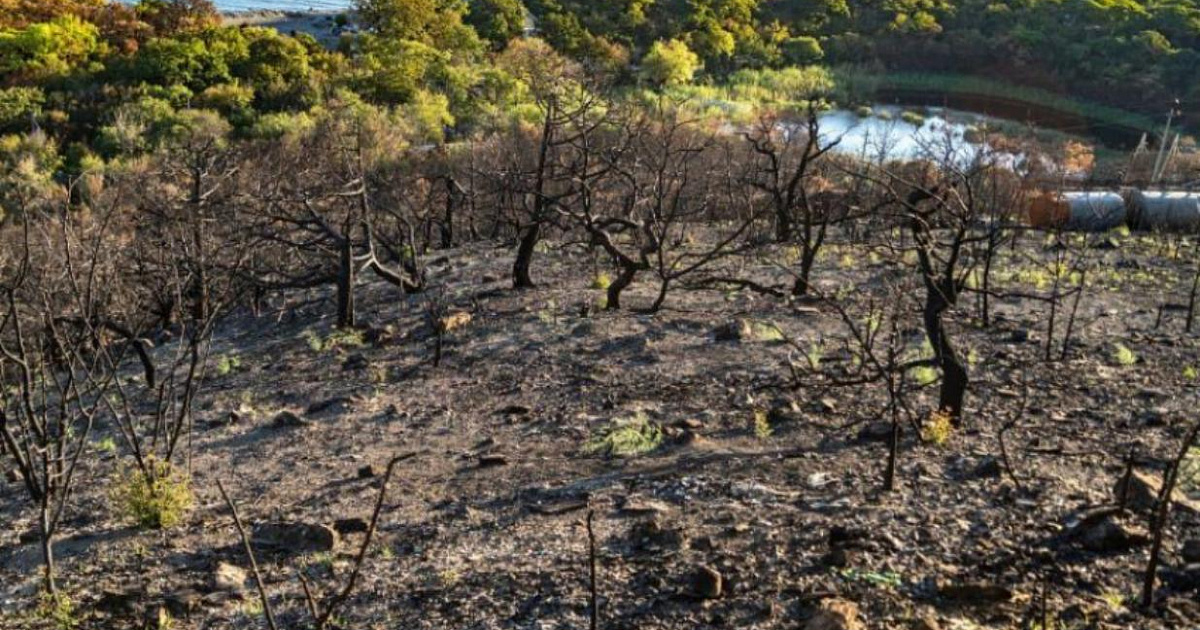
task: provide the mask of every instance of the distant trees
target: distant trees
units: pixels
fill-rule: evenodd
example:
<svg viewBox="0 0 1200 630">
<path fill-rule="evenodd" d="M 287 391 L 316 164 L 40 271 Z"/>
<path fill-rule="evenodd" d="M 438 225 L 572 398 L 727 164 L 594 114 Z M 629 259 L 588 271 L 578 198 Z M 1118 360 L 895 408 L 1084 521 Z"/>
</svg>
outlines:
<svg viewBox="0 0 1200 630">
<path fill-rule="evenodd" d="M 699 56 L 692 52 L 686 43 L 678 40 L 656 41 L 642 60 L 641 72 L 643 77 L 653 85 L 661 87 L 685 84 L 690 82 L 701 65 Z"/>
<path fill-rule="evenodd" d="M 478 35 L 492 43 L 493 48 L 501 49 L 509 42 L 518 37 L 524 32 L 526 20 L 526 9 L 520 0 L 470 0 L 465 22 L 474 28 Z"/>
<path fill-rule="evenodd" d="M 479 44 L 477 34 L 463 22 L 468 7 L 465 0 L 356 0 L 355 7 L 361 20 L 374 34 L 384 38 L 419 42 L 448 52 L 478 50 Z"/>
<path fill-rule="evenodd" d="M 43 81 L 66 75 L 101 52 L 101 43 L 97 27 L 73 15 L 67 14 L 46 22 L 32 24 L 22 29 L 11 31 L 0 30 L 0 74 L 25 82 Z"/>
</svg>

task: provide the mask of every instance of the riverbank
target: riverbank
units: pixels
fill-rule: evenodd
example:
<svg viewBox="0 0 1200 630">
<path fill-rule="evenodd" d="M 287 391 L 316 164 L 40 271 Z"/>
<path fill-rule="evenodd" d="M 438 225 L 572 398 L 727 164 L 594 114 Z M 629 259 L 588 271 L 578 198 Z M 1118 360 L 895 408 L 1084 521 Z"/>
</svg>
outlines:
<svg viewBox="0 0 1200 630">
<path fill-rule="evenodd" d="M 823 108 L 852 108 L 882 104 L 918 107 L 942 107 L 983 114 L 1012 122 L 1094 139 L 1112 148 L 1127 149 L 1136 145 L 1143 133 L 1154 134 L 1161 124 L 1151 116 L 1076 99 L 1067 95 L 972 76 L 899 73 L 886 73 L 854 67 L 809 66 L 776 70 L 745 70 L 733 74 L 723 84 L 684 86 L 674 89 L 675 95 L 691 100 L 700 110 L 736 121 L 750 122 L 763 110 L 803 111 L 811 98 L 819 101 Z"/>
<path fill-rule="evenodd" d="M 357 32 L 357 28 L 352 11 L 291 11 L 258 10 L 222 13 L 223 24 L 230 26 L 252 26 L 273 28 L 285 34 L 302 33 L 311 35 L 324 46 L 332 48 L 337 46 L 342 34 Z"/>
<path fill-rule="evenodd" d="M 1079 100 L 1063 94 L 971 76 L 905 73 L 890 73 L 865 77 L 866 81 L 874 84 L 870 92 L 871 100 L 908 105 L 939 106 L 965 110 L 1070 133 L 1094 137 L 1110 146 L 1133 147 L 1144 133 L 1154 134 L 1161 126 L 1161 122 L 1143 114 Z"/>
</svg>

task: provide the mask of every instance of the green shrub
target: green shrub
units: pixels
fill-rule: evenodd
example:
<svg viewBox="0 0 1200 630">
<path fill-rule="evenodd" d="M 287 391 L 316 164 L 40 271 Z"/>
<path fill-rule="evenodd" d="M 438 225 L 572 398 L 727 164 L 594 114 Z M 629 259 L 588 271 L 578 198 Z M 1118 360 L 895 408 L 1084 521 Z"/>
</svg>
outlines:
<svg viewBox="0 0 1200 630">
<path fill-rule="evenodd" d="M 1117 342 L 1114 346 L 1113 359 L 1118 365 L 1128 367 L 1138 363 L 1138 357 L 1135 352 L 1123 344 Z"/>
<path fill-rule="evenodd" d="M 909 124 L 919 127 L 924 125 L 925 121 L 925 117 L 920 113 L 912 111 L 904 111 L 901 115 L 901 120 Z"/>
<path fill-rule="evenodd" d="M 602 290 L 607 290 L 612 283 L 612 279 L 607 272 L 600 272 L 594 277 L 591 285 L 593 289 Z"/>
<path fill-rule="evenodd" d="M 769 420 L 769 414 L 767 410 L 762 408 L 755 408 L 753 415 L 753 430 L 756 437 L 761 440 L 765 440 L 773 436 L 773 429 Z"/>
<path fill-rule="evenodd" d="M 1191 497 L 1196 498 L 1200 493 L 1200 446 L 1191 448 L 1181 464 L 1179 482 L 1182 491 Z"/>
<path fill-rule="evenodd" d="M 240 368 L 241 364 L 240 358 L 236 355 L 224 355 L 217 361 L 216 371 L 219 376 L 225 376 Z"/>
<path fill-rule="evenodd" d="M 151 460 L 147 463 L 152 472 L 152 478 L 139 468 L 131 466 L 119 472 L 112 490 L 112 499 L 120 514 L 140 527 L 150 529 L 168 529 L 180 523 L 193 502 L 189 479 L 182 473 L 174 469 L 169 463 Z"/>
<path fill-rule="evenodd" d="M 931 413 L 921 428 L 921 438 L 923 442 L 939 446 L 943 446 L 948 442 L 953 430 L 953 423 L 950 414 L 944 411 L 939 410 Z"/>
<path fill-rule="evenodd" d="M 921 386 L 928 386 L 937 382 L 939 377 L 937 370 L 935 368 L 926 366 L 918 366 L 911 370 L 914 381 Z"/>
<path fill-rule="evenodd" d="M 71 598 L 63 592 L 51 593 L 43 592 L 40 597 L 35 613 L 38 618 L 44 621 L 57 630 L 71 630 L 79 626 L 79 622 L 75 614 L 75 605 Z"/>
<path fill-rule="evenodd" d="M 639 412 L 630 418 L 616 419 L 590 439 L 584 446 L 584 453 L 603 455 L 613 457 L 625 457 L 641 455 L 654 451 L 660 446 L 663 438 L 662 430 L 647 417 L 644 412 Z"/>
<path fill-rule="evenodd" d="M 785 340 L 785 336 L 781 328 L 773 322 L 758 322 L 756 321 L 752 323 L 752 336 L 755 340 L 767 342 L 781 342 Z"/>
</svg>

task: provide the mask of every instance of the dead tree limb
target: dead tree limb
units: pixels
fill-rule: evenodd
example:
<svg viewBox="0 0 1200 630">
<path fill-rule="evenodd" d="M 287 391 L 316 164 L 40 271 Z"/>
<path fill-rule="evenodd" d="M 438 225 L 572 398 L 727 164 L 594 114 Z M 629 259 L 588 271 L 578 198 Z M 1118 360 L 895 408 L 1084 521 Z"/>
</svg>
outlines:
<svg viewBox="0 0 1200 630">
<path fill-rule="evenodd" d="M 272 630 L 278 630 L 272 607 L 268 598 L 258 564 L 248 535 L 235 505 L 229 497 L 221 481 L 217 479 L 216 483 L 221 496 L 232 513 L 235 525 L 241 539 L 249 560 L 263 608 L 268 627 Z"/>
<path fill-rule="evenodd" d="M 1174 491 L 1184 459 L 1186 458 L 1200 431 L 1200 422 L 1196 422 L 1187 434 L 1178 454 L 1172 462 L 1163 480 L 1152 521 L 1152 545 L 1146 570 L 1144 576 L 1141 603 L 1143 608 L 1148 609 L 1152 607 L 1154 599 L 1154 590 L 1163 539 L 1166 528 Z"/>
<path fill-rule="evenodd" d="M 586 519 L 586 524 L 589 552 L 589 598 L 590 630 L 598 630 L 598 596 L 597 573 L 597 560 L 595 538 L 593 524 L 595 510 L 589 509 Z"/>
<path fill-rule="evenodd" d="M 388 464 L 364 539 L 357 555 L 350 575 L 344 587 L 330 599 L 323 612 L 316 614 L 319 608 L 313 597 L 307 584 L 302 577 L 310 609 L 314 613 L 317 630 L 323 630 L 328 627 L 330 620 L 341 606 L 347 601 L 356 586 L 370 546 L 376 532 L 379 518 L 386 496 L 387 490 L 397 464 L 417 456 L 418 452 L 411 452 L 393 458 Z"/>
</svg>

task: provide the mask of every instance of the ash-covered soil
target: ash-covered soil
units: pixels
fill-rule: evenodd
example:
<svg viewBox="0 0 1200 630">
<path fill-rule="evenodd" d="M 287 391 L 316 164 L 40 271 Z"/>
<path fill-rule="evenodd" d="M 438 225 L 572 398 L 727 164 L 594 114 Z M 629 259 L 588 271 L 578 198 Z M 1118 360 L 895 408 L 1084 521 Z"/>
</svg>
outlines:
<svg viewBox="0 0 1200 630">
<path fill-rule="evenodd" d="M 1135 235 L 1111 237 L 1081 302 L 1076 337 L 1067 361 L 1041 361 L 1048 303 L 1016 298 L 997 300 L 991 328 L 979 327 L 970 302 L 960 305 L 951 330 L 972 365 L 966 425 L 938 446 L 903 428 L 897 491 L 881 491 L 888 437 L 876 419 L 886 397 L 877 387 L 816 390 L 786 388 L 790 345 L 752 335 L 717 341 L 719 330 L 741 320 L 774 324 L 802 343 L 841 335 L 841 322 L 828 305 L 739 291 L 675 289 L 661 313 L 595 312 L 594 263 L 576 251 L 550 249 L 535 260 L 538 289 L 513 292 L 506 281 L 511 251 L 481 246 L 428 256 L 430 279 L 455 311 L 471 312 L 471 323 L 448 334 L 441 365 L 435 368 L 424 296 L 403 296 L 387 285 L 364 284 L 359 297 L 365 334 L 335 332 L 327 294 L 287 295 L 292 308 L 226 319 L 218 331 L 189 451 L 194 504 L 181 526 L 160 533 L 132 528 L 109 500 L 121 456 L 103 446 L 109 430 L 101 426 L 57 545 L 62 585 L 83 628 L 138 628 L 167 614 L 174 630 L 265 628 L 252 578 L 234 585 L 249 564 L 215 481 L 223 481 L 249 527 L 274 522 L 334 526 L 343 531 L 332 550 L 258 549 L 260 567 L 281 628 L 311 627 L 299 574 L 327 597 L 343 586 L 363 538 L 360 519 L 369 519 L 388 459 L 416 452 L 396 468 L 358 586 L 333 622 L 339 628 L 585 628 L 588 623 L 588 510 L 594 512 L 600 628 L 1032 628 L 1049 618 L 1055 628 L 1190 628 L 1200 626 L 1200 569 L 1186 566 L 1184 542 L 1200 538 L 1200 516 L 1179 505 L 1166 534 L 1158 607 L 1144 614 L 1136 605 L 1148 553 L 1144 512 L 1104 517 L 1133 446 L 1140 476 L 1158 479 L 1197 414 L 1197 336 L 1183 333 L 1183 314 L 1169 308 L 1156 329 L 1160 303 L 1185 301 L 1197 250 L 1185 245 L 1176 257 L 1164 255 L 1158 241 Z M 40 558 L 32 507 L 16 482 L 0 482 L 0 627 L 42 627 L 34 615 Z M 868 301 L 884 268 L 862 252 L 832 245 L 815 270 L 817 284 L 853 303 Z M 594 448 L 605 427 L 623 419 L 661 431 L 661 444 L 646 454 L 613 458 Z M 1010 288 L 1034 291 L 1043 280 L 1022 260 L 1052 258 L 1042 242 L 1028 237 L 998 270 Z M 722 273 L 782 285 L 788 280 L 767 257 L 728 263 Z M 657 286 L 647 274 L 623 300 L 634 309 L 651 303 Z M 1012 470 L 1003 465 L 997 432 L 1016 417 L 1005 437 Z M 1131 366 L 1116 359 L 1115 342 L 1137 355 Z M 857 608 L 857 621 L 818 610 Z M 936 396 L 930 389 L 912 402 L 928 410 Z"/>
</svg>

